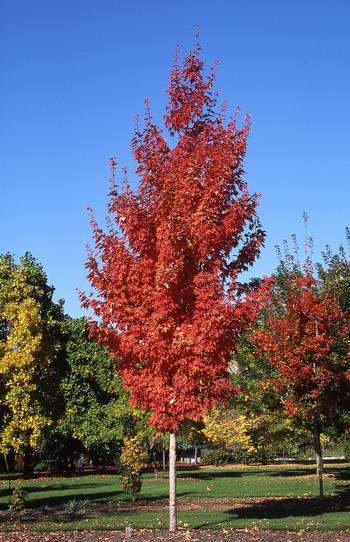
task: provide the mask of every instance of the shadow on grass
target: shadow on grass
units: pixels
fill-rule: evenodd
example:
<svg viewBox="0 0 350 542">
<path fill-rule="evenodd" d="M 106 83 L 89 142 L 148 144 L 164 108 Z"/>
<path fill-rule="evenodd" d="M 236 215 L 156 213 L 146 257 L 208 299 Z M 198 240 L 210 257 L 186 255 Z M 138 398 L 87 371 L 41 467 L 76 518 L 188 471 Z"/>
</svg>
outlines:
<svg viewBox="0 0 350 542">
<path fill-rule="evenodd" d="M 330 469 L 330 473 L 331 471 L 334 475 L 336 479 L 343 480 L 350 480 L 350 468 L 333 468 L 335 469 Z"/>
<path fill-rule="evenodd" d="M 3 481 L 11 480 L 14 481 L 25 481 L 48 478 L 49 479 L 55 478 L 60 479 L 72 479 L 82 477 L 86 477 L 112 475 L 116 475 L 120 474 L 116 466 L 111 466 L 103 468 L 101 467 L 81 469 L 77 469 L 73 472 L 53 472 L 49 471 L 39 472 L 35 472 L 29 475 L 25 476 L 21 473 L 0 473 L 0 480 Z"/>
<path fill-rule="evenodd" d="M 35 509 L 46 506 L 59 508 L 71 500 L 87 500 L 93 504 L 98 503 L 110 502 L 112 500 L 113 504 L 117 506 L 117 503 L 129 503 L 131 499 L 121 491 L 115 490 L 117 491 L 85 493 L 65 495 L 61 495 L 32 499 L 28 503 L 28 507 Z M 144 503 L 155 503 L 167 499 L 166 495 L 150 496 L 141 494 L 135 502 L 135 512 L 137 512 L 137 502 L 141 501 Z M 191 494 L 187 492 L 178 492 L 178 497 L 185 497 Z"/>
<path fill-rule="evenodd" d="M 210 480 L 222 478 L 238 478 L 243 476 L 246 477 L 289 477 L 313 474 L 315 473 L 315 469 L 309 468 L 307 467 L 303 469 L 293 469 L 289 468 L 284 470 L 270 468 L 270 469 L 262 467 L 253 467 L 250 469 L 244 468 L 240 469 L 234 469 L 212 470 L 195 472 L 181 473 L 178 478 L 184 478 L 204 480 Z"/>
<path fill-rule="evenodd" d="M 225 518 L 221 521 L 210 523 L 204 523 L 195 528 L 198 529 L 212 527 L 220 528 L 220 526 L 234 520 L 276 520 L 291 517 L 297 518 L 318 516 L 326 513 L 350 512 L 350 495 L 343 496 L 328 497 L 323 499 L 317 498 L 287 498 L 279 500 L 273 499 L 268 499 L 258 502 L 247 503 L 243 506 L 231 509 L 224 512 Z"/>
<path fill-rule="evenodd" d="M 27 507 L 34 509 L 40 508 L 45 506 L 50 507 L 58 507 L 62 506 L 72 500 L 88 500 L 93 502 L 96 501 L 108 501 L 111 497 L 115 497 L 118 493 L 120 494 L 122 492 L 114 491 L 112 492 L 91 493 L 89 494 L 83 493 L 71 494 L 67 495 L 47 496 L 43 494 L 42 498 L 35 498 L 28 501 Z M 8 505 L 5 501 L 5 503 L 0 503 L 0 510 L 4 511 L 8 509 Z"/>
<path fill-rule="evenodd" d="M 191 480 L 206 481 L 224 478 L 240 478 L 244 474 L 243 471 L 229 470 L 223 471 L 215 471 L 209 472 L 205 471 L 193 472 L 182 472 L 178 474 L 178 479 L 186 479 Z"/>
<path fill-rule="evenodd" d="M 42 507 L 46 506 L 51 507 L 58 507 L 62 506 L 70 501 L 75 500 L 88 500 L 92 502 L 96 502 L 107 501 L 119 494 L 120 495 L 123 493 L 120 491 L 112 491 L 108 492 L 99 492 L 86 494 L 85 492 L 65 495 L 47 496 L 44 495 L 41 497 L 30 499 L 28 503 L 28 507 L 36 509 Z"/>
<path fill-rule="evenodd" d="M 34 486 L 27 486 L 24 482 L 19 486 L 28 492 L 29 496 L 29 504 L 31 508 L 35 508 L 43 506 L 58 506 L 73 499 L 80 499 L 99 500 L 103 497 L 107 499 L 112 496 L 121 495 L 123 491 L 117 490 L 102 492 L 84 492 L 84 489 L 93 489 L 101 487 L 106 487 L 106 485 L 101 483 L 86 483 L 77 485 L 71 484 L 67 485 L 63 484 L 46 484 L 42 486 L 38 485 Z M 0 497 L 10 497 L 13 491 L 6 487 L 0 491 Z M 7 502 L 2 502 L 0 505 L 0 510 L 4 510 L 8 507 Z M 51 495 L 57 492 L 61 493 L 58 495 Z M 33 498 L 33 494 L 36 496 Z"/>
<path fill-rule="evenodd" d="M 302 468 L 274 469 L 268 469 L 261 467 L 259 468 L 255 468 L 249 469 L 245 468 L 241 470 L 237 469 L 227 469 L 219 471 L 203 471 L 187 473 L 181 473 L 178 478 L 185 478 L 203 480 L 209 480 L 225 478 L 254 477 L 279 477 L 286 478 L 291 477 L 311 475 L 315 474 L 315 468 L 310 467 Z"/>
<path fill-rule="evenodd" d="M 75 500 L 88 500 L 93 504 L 113 501 L 115 505 L 119 502 L 121 503 L 130 502 L 130 498 L 121 491 L 117 489 L 108 491 L 93 491 L 89 492 L 79 491 L 82 486 L 67 486 L 56 489 L 61 493 L 57 495 L 52 494 L 56 488 L 49 486 L 43 488 L 37 487 L 27 487 L 21 486 L 30 493 L 27 508 L 35 510 L 45 507 L 55 508 L 58 509 L 70 501 Z M 145 502 L 158 502 L 165 499 L 166 495 L 141 495 L 138 500 Z M 183 491 L 178 491 L 178 497 L 186 497 L 192 493 Z M 7 502 L 2 502 L 0 505 L 0 511 L 8 510 L 8 506 Z M 84 489 L 96 488 L 96 484 L 84 484 Z M 0 493 L 3 497 L 10 496 L 10 491 L 4 490 Z M 79 490 L 78 492 L 68 493 L 69 489 Z M 137 510 L 135 506 L 135 513 Z"/>
<path fill-rule="evenodd" d="M 284 470 L 271 470 L 269 474 L 272 477 L 287 477 L 285 478 L 292 477 L 305 476 L 312 475 L 316 474 L 316 467 L 312 468 L 312 467 L 308 468 L 297 468 L 293 469 L 291 468 Z"/>
<path fill-rule="evenodd" d="M 311 466 L 308 468 L 291 468 L 283 470 L 272 470 L 268 473 L 272 477 L 293 477 L 311 475 L 316 475 L 316 466 Z M 346 480 L 350 479 L 350 467 L 333 467 L 329 468 L 326 464 L 324 467 L 324 471 L 326 475 L 329 474 L 333 475 L 337 479 Z"/>
<path fill-rule="evenodd" d="M 33 485 L 27 485 L 24 483 L 20 485 L 30 493 L 42 492 L 47 491 L 54 492 L 58 491 L 63 492 L 77 491 L 81 491 L 85 489 L 97 488 L 102 487 L 107 487 L 107 483 L 92 483 L 72 484 L 48 483 L 40 485 L 39 484 Z"/>
</svg>

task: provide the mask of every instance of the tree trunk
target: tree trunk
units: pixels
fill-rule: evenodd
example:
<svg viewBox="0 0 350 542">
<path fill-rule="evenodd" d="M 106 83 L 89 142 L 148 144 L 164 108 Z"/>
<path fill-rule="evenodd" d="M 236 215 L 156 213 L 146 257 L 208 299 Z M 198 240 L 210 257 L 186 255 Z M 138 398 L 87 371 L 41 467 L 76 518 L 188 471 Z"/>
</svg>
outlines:
<svg viewBox="0 0 350 542">
<path fill-rule="evenodd" d="M 153 465 L 154 475 L 155 480 L 158 480 L 158 475 L 157 462 L 156 457 L 155 448 L 153 448 L 152 455 L 152 461 Z"/>
<path fill-rule="evenodd" d="M 32 451 L 31 446 L 28 445 L 25 449 L 23 457 L 23 477 L 25 478 L 33 474 L 32 455 Z"/>
<path fill-rule="evenodd" d="M 166 451 L 164 446 L 164 442 L 162 445 L 162 455 L 163 469 L 164 473 L 166 470 Z"/>
<path fill-rule="evenodd" d="M 318 476 L 319 482 L 319 488 L 320 498 L 323 498 L 324 494 L 323 485 L 323 461 L 321 444 L 320 439 L 320 432 L 318 427 L 315 427 L 314 432 L 314 441 L 316 461 L 316 471 Z"/>
<path fill-rule="evenodd" d="M 170 433 L 169 463 L 169 531 L 173 532 L 176 531 L 177 526 L 176 509 L 176 437 L 175 433 Z"/>
<path fill-rule="evenodd" d="M 7 472 L 8 476 L 8 489 L 11 494 L 11 492 L 12 488 L 10 475 L 10 471 L 8 462 L 7 453 L 4 452 L 3 454 L 5 462 Z"/>
<path fill-rule="evenodd" d="M 197 465 L 198 461 L 198 448 L 199 447 L 195 446 L 195 453 L 194 460 L 194 464 Z"/>
</svg>

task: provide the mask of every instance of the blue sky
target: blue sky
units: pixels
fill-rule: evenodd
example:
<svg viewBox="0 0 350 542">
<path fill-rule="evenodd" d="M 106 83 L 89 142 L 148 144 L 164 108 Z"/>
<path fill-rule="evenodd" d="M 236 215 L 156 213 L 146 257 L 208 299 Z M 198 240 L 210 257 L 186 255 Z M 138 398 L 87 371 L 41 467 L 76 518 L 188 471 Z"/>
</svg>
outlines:
<svg viewBox="0 0 350 542">
<path fill-rule="evenodd" d="M 108 157 L 116 154 L 121 165 L 130 164 L 129 143 L 136 113 L 143 111 L 143 99 L 149 96 L 155 117 L 160 120 L 165 103 L 165 92 L 177 42 L 185 51 L 192 48 L 195 24 L 200 24 L 203 55 L 208 67 L 216 58 L 220 60 L 217 83 L 222 99 L 228 100 L 232 110 L 239 104 L 242 111 L 251 113 L 253 127 L 246 164 L 247 176 L 251 190 L 262 192 L 260 215 L 267 234 L 266 246 L 252 273 L 256 275 L 270 274 L 276 266 L 275 245 L 296 232 L 303 241 L 302 212 L 310 215 L 310 232 L 316 240 L 316 254 L 327 243 L 336 248 L 344 238 L 344 228 L 350 225 L 349 201 L 350 41 L 349 31 L 350 5 L 348 0 L 271 1 L 267 0 L 186 1 L 50 0 L 0 0 L 0 119 L 0 205 L 0 253 L 10 251 L 18 257 L 28 249 L 40 260 L 56 290 L 56 298 L 65 298 L 67 312 L 74 316 L 82 314 L 75 288 L 85 288 L 85 247 L 91 236 L 85 207 L 91 205 L 100 219 L 105 216 L 109 175 Z"/>
</svg>

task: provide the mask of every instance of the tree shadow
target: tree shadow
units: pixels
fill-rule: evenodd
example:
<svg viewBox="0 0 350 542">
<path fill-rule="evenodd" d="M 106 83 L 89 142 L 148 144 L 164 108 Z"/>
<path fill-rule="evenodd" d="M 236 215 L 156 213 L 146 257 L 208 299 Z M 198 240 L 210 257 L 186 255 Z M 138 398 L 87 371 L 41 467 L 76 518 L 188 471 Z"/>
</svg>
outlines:
<svg viewBox="0 0 350 542">
<path fill-rule="evenodd" d="M 123 503 L 130 502 L 130 498 L 121 491 L 116 489 L 116 491 L 104 492 L 85 493 L 65 495 L 49 496 L 32 499 L 28 502 L 28 507 L 32 508 L 53 507 L 58 508 L 73 500 L 87 500 L 94 504 L 94 503 L 109 502 L 111 498 L 120 497 L 115 500 L 115 504 L 119 502 Z M 148 496 L 140 495 L 138 499 L 146 502 L 164 500 L 164 495 L 154 496 Z M 188 493 L 182 493 L 178 496 L 184 496 Z"/>
<path fill-rule="evenodd" d="M 272 477 L 290 477 L 305 476 L 312 475 L 316 474 L 316 467 L 313 468 L 311 467 L 307 468 L 296 468 L 294 469 L 290 468 L 285 470 L 271 470 L 269 475 Z"/>
<path fill-rule="evenodd" d="M 73 499 L 85 499 L 94 500 L 95 495 L 105 496 L 106 499 L 108 496 L 122 494 L 122 491 L 117 489 L 112 491 L 100 492 L 95 492 L 87 493 L 82 491 L 85 489 L 93 489 L 106 486 L 102 483 L 85 483 L 77 485 L 71 484 L 68 485 L 52 483 L 41 486 L 37 485 L 33 486 L 27 486 L 24 482 L 19 486 L 32 495 L 41 495 L 36 498 L 30 498 L 29 503 L 30 507 L 35 508 L 42 506 L 54 506 L 58 505 L 62 502 L 67 502 Z M 5 488 L 0 491 L 0 497 L 9 497 L 11 496 L 13 489 Z M 6 502 L 4 503 L 0 503 L 0 510 L 5 510 L 8 506 Z M 61 495 L 52 495 L 48 496 L 47 493 L 53 493 L 60 491 Z M 68 491 L 73 491 L 73 493 L 67 494 Z M 62 492 L 66 493 L 62 495 Z"/>
<path fill-rule="evenodd" d="M 204 523 L 196 527 L 196 529 L 214 527 L 219 528 L 221 524 L 226 524 L 230 521 L 239 519 L 250 520 L 274 520 L 283 519 L 289 517 L 309 517 L 321 515 L 327 512 L 332 512 L 336 513 L 343 512 L 350 512 L 350 492 L 346 495 L 338 495 L 322 499 L 318 498 L 295 498 L 273 499 L 266 499 L 262 501 L 248 502 L 240 506 L 228 510 L 223 513 L 228 517 L 221 521 L 210 523 Z"/>
<path fill-rule="evenodd" d="M 206 481 L 218 479 L 223 478 L 239 478 L 243 475 L 242 471 L 229 470 L 225 471 L 209 472 L 204 471 L 192 472 L 182 472 L 178 479 L 186 479 L 193 480 Z"/>
<path fill-rule="evenodd" d="M 30 498 L 27 503 L 27 508 L 35 509 L 45 507 L 58 507 L 62 506 L 72 500 L 88 500 L 92 502 L 99 501 L 105 501 L 123 492 L 117 491 L 90 493 L 79 493 L 64 495 L 46 495 L 43 489 L 42 497 Z M 8 508 L 8 504 L 6 503 L 0 503 L 0 510 L 5 510 Z"/>
<path fill-rule="evenodd" d="M 115 496 L 122 493 L 121 491 L 112 491 L 108 492 L 101 492 L 91 493 L 87 494 L 83 492 L 82 493 L 65 495 L 49 496 L 44 496 L 28 500 L 28 507 L 36 509 L 36 508 L 47 507 L 59 507 L 64 505 L 70 501 L 75 500 L 87 500 L 93 502 L 106 501 Z"/>
<path fill-rule="evenodd" d="M 275 477 L 292 477 L 312 475 L 316 475 L 316 466 L 310 466 L 311 467 L 299 468 L 291 468 L 283 470 L 270 470 L 270 476 Z M 350 467 L 328 467 L 325 464 L 324 469 L 324 473 L 333 475 L 336 479 L 346 480 L 350 479 Z"/>
<path fill-rule="evenodd" d="M 27 504 L 27 509 L 31 509 L 35 510 L 46 507 L 58 509 L 73 500 L 88 500 L 92 505 L 105 502 L 110 502 L 112 498 L 115 503 L 126 503 L 130 502 L 130 498 L 121 490 L 117 489 L 110 491 L 96 491 L 88 492 L 80 491 L 81 486 L 65 486 L 61 488 L 56 488 L 51 486 L 41 487 L 27 487 L 21 486 L 31 494 Z M 150 503 L 153 502 L 158 502 L 167 498 L 166 495 L 145 495 L 141 494 L 137 496 L 137 500 Z M 183 491 L 178 491 L 178 497 L 185 497 L 192 494 L 191 492 Z M 96 488 L 97 484 L 82 484 L 85 489 Z M 7 502 L 2 502 L 0 506 L 1 511 L 7 510 L 8 506 Z M 3 497 L 10 496 L 11 492 L 7 489 L 2 491 L 1 494 Z M 67 494 L 65 490 L 69 491 L 70 489 L 77 490 L 77 492 Z M 56 489 L 61 492 L 58 495 L 52 494 Z M 63 489 L 66 494 L 61 494 Z M 98 484 L 100 487 L 104 484 Z"/>
<path fill-rule="evenodd" d="M 67 491 L 74 490 L 79 491 L 83 489 L 89 489 L 93 488 L 106 487 L 106 483 L 91 483 L 73 484 L 69 484 L 49 483 L 41 485 L 26 486 L 25 483 L 21 485 L 22 488 L 31 493 L 41 492 L 46 491 Z"/>
<path fill-rule="evenodd" d="M 344 468 L 338 468 L 330 469 L 330 471 L 334 476 L 336 479 L 341 480 L 350 480 L 350 468 L 348 467 Z"/>
</svg>

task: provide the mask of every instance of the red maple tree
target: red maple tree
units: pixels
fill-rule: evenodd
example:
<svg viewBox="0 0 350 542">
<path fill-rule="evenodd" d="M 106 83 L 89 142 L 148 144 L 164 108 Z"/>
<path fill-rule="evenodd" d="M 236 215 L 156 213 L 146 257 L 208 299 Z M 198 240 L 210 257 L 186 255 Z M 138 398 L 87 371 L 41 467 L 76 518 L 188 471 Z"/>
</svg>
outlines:
<svg viewBox="0 0 350 542">
<path fill-rule="evenodd" d="M 213 91 L 214 69 L 206 77 L 198 46 L 180 62 L 177 56 L 170 78 L 168 106 L 164 118 L 168 139 L 154 122 L 147 103 L 144 129 L 136 129 L 132 144 L 133 155 L 138 165 L 136 171 L 139 181 L 136 190 L 130 187 L 126 173 L 122 183 L 116 183 L 116 159 L 112 159 L 112 184 L 109 207 L 112 218 L 105 232 L 92 220 L 95 248 L 88 256 L 88 278 L 94 290 L 91 296 L 82 295 L 83 304 L 94 311 L 99 321 L 91 324 L 94 336 L 116 356 L 118 371 L 135 404 L 152 412 L 151 423 L 160 430 L 176 431 L 185 419 L 197 420 L 219 402 L 224 402 L 232 391 L 228 371 L 230 356 L 239 335 L 254 319 L 266 290 L 253 291 L 238 282 L 239 273 L 247 270 L 259 254 L 264 238 L 257 215 L 258 195 L 249 193 L 244 177 L 243 165 L 249 128 L 248 118 L 239 128 L 234 117 L 226 121 L 224 107 L 217 111 L 216 96 Z"/>
<path fill-rule="evenodd" d="M 317 469 L 320 480 L 320 494 L 323 495 L 322 471 L 322 459 L 320 441 L 320 434 L 323 429 L 333 425 L 337 417 L 337 406 L 350 398 L 349 375 L 350 359 L 346 338 L 350 332 L 349 317 L 341 309 L 338 298 L 319 289 L 316 280 L 309 271 L 301 275 L 291 275 L 288 280 L 286 294 L 278 292 L 272 300 L 263 323 L 254 333 L 254 341 L 260 353 L 264 353 L 269 361 L 277 370 L 279 374 L 272 384 L 280 391 L 285 407 L 289 413 L 299 419 L 303 426 L 313 430 L 317 464 Z"/>
<path fill-rule="evenodd" d="M 248 120 L 239 130 L 234 119 L 224 126 L 224 112 L 215 113 L 216 100 L 212 90 L 214 74 L 205 79 L 198 48 L 187 55 L 182 66 L 176 63 L 171 75 L 165 126 L 174 137 L 175 145 L 172 149 L 147 110 L 144 130 L 136 132 L 132 144 L 133 153 L 138 165 L 136 172 L 140 177 L 138 188 L 133 191 L 125 179 L 120 191 L 113 182 L 109 208 L 117 227 L 111 224 L 105 233 L 92 221 L 96 252 L 88 254 L 88 278 L 97 295 L 83 296 L 85 306 L 92 308 L 99 320 L 94 329 L 95 336 L 117 356 L 119 370 L 135 404 L 152 411 L 152 423 L 160 430 L 176 430 L 184 419 L 198 419 L 217 402 L 223 401 L 231 390 L 227 370 L 230 355 L 240 332 L 249 324 L 256 312 L 256 294 L 239 287 L 238 274 L 248 268 L 257 257 L 264 238 L 256 213 L 258 199 L 256 194 L 250 195 L 243 177 L 243 161 L 249 129 Z M 112 158 L 113 180 L 116 162 Z"/>
</svg>

